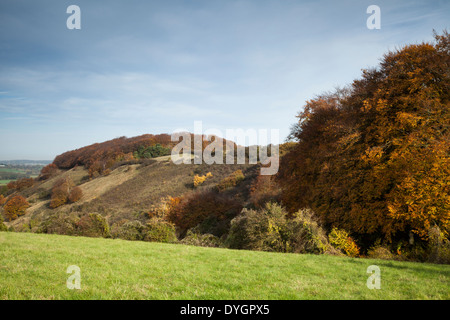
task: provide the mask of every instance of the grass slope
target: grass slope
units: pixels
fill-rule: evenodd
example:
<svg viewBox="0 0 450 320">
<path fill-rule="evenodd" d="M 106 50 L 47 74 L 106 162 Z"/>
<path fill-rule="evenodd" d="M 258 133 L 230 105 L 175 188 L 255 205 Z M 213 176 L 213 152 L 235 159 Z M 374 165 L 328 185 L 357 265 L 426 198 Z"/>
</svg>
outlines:
<svg viewBox="0 0 450 320">
<path fill-rule="evenodd" d="M 0 299 L 290 299 L 450 299 L 450 266 L 391 261 L 346 258 L 330 256 L 271 253 L 195 247 L 191 246 L 105 239 L 21 233 L 0 232 Z M 381 268 L 381 290 L 371 290 L 366 287 L 367 267 L 374 264 Z M 70 275 L 65 272 L 70 264 L 81 267 L 81 290 L 68 290 L 65 281 Z"/>
</svg>

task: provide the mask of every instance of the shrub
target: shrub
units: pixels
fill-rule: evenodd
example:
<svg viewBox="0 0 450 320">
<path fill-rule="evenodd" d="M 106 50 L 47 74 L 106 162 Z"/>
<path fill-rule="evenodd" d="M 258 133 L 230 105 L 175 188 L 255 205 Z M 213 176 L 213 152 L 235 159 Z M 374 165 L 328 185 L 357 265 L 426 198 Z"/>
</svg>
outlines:
<svg viewBox="0 0 450 320">
<path fill-rule="evenodd" d="M 245 177 L 241 170 L 236 170 L 231 174 L 227 177 L 222 180 L 217 184 L 217 188 L 219 191 L 223 191 L 230 188 L 234 187 L 240 183 Z"/>
<path fill-rule="evenodd" d="M 263 208 L 267 202 L 277 202 L 280 198 L 281 190 L 273 176 L 265 175 L 259 175 L 254 182 L 251 187 L 250 192 L 250 199 L 249 199 L 253 206 L 257 208 Z"/>
<path fill-rule="evenodd" d="M 58 169 L 58 168 L 55 164 L 51 163 L 43 168 L 39 176 L 39 179 L 44 180 L 46 180 L 52 177 L 57 173 Z"/>
<path fill-rule="evenodd" d="M 211 234 L 203 234 L 192 230 L 188 230 L 186 237 L 181 240 L 181 243 L 187 245 L 199 246 L 204 247 L 221 247 L 221 242 L 219 238 Z"/>
<path fill-rule="evenodd" d="M 223 195 L 211 190 L 199 190 L 201 191 L 196 191 L 179 198 L 172 198 L 171 202 L 169 206 L 168 220 L 176 225 L 181 235 L 183 235 L 187 230 L 192 228 L 203 222 L 207 217 L 214 216 L 218 222 L 226 220 L 229 220 L 238 214 L 242 207 L 238 202 L 229 196 Z"/>
<path fill-rule="evenodd" d="M 155 217 L 165 219 L 167 216 L 170 210 L 171 206 L 174 206 L 177 201 L 176 198 L 173 198 L 169 196 L 165 197 L 164 197 L 159 200 L 159 203 L 155 204 L 152 205 L 147 213 L 148 217 L 151 218 Z"/>
<path fill-rule="evenodd" d="M 23 178 L 16 181 L 12 181 L 7 184 L 7 188 L 11 190 L 16 190 L 21 191 L 32 186 L 34 183 L 34 179 L 32 178 Z"/>
<path fill-rule="evenodd" d="M 177 241 L 176 233 L 175 230 L 175 226 L 171 223 L 165 220 L 158 218 L 151 218 L 147 224 L 145 230 L 144 240 L 146 241 L 157 242 L 172 243 Z"/>
<path fill-rule="evenodd" d="M 239 215 L 231 221 L 231 227 L 226 242 L 227 246 L 236 249 L 243 249 L 267 251 L 286 251 L 286 245 L 283 241 L 281 234 L 283 231 L 281 227 L 283 225 L 282 221 L 285 214 L 280 206 L 270 203 L 269 202 L 263 210 L 253 210 L 243 209 L 240 215 Z"/>
<path fill-rule="evenodd" d="M 370 248 L 367 253 L 368 258 L 376 259 L 389 260 L 395 259 L 396 257 L 389 249 L 380 245 L 377 245 Z"/>
<path fill-rule="evenodd" d="M 6 198 L 2 195 L 4 194 L 0 194 L 0 206 L 6 203 Z"/>
<path fill-rule="evenodd" d="M 48 217 L 38 225 L 37 229 L 37 233 L 57 234 L 64 235 L 78 235 L 77 228 L 77 223 L 79 219 L 75 217 L 62 213 L 57 213 Z"/>
<path fill-rule="evenodd" d="M 49 206 L 53 209 L 63 205 L 68 201 L 69 194 L 66 188 L 62 187 L 56 187 L 58 188 L 53 188 L 51 196 L 51 200 Z"/>
<path fill-rule="evenodd" d="M 78 187 L 74 186 L 74 183 L 70 177 L 66 178 L 62 178 L 56 181 L 52 189 L 50 205 L 49 204 L 50 208 L 56 208 L 65 204 L 69 201 L 73 203 L 79 200 L 82 196 L 82 190 Z"/>
<path fill-rule="evenodd" d="M 143 240 L 145 226 L 141 222 L 136 220 L 130 221 L 124 219 L 113 225 L 111 229 L 111 236 L 114 238 L 118 238 L 126 240 Z"/>
<path fill-rule="evenodd" d="M 79 201 L 83 195 L 82 189 L 80 187 L 76 186 L 77 187 L 72 188 L 72 190 L 70 191 L 68 199 L 72 203 Z"/>
<path fill-rule="evenodd" d="M 79 235 L 91 237 L 107 237 L 110 235 L 109 226 L 105 218 L 101 215 L 97 213 L 90 213 L 82 216 L 77 223 L 77 232 Z"/>
<path fill-rule="evenodd" d="M 311 210 L 301 210 L 297 212 L 294 218 L 288 218 L 287 213 L 279 204 L 273 203 L 267 203 L 263 209 L 257 210 L 252 210 L 244 209 L 239 216 L 232 220 L 229 234 L 226 243 L 229 248 L 284 252 L 309 253 L 336 253 L 329 244 L 325 233 L 314 218 Z"/>
<path fill-rule="evenodd" d="M 302 209 L 295 213 L 292 218 L 286 221 L 288 232 L 288 236 L 290 249 L 289 252 L 302 253 L 312 253 L 317 254 L 321 253 L 334 254 L 339 254 L 339 252 L 332 247 L 328 241 L 325 230 L 320 225 L 313 211 L 309 209 Z"/>
<path fill-rule="evenodd" d="M 329 241 L 334 247 L 338 249 L 343 251 L 346 255 L 353 257 L 357 257 L 359 254 L 359 249 L 355 242 L 354 241 L 345 230 L 342 230 L 337 228 L 333 228 L 329 235 L 328 234 Z"/>
<path fill-rule="evenodd" d="M 8 231 L 8 229 L 6 225 L 4 224 L 3 219 L 0 214 L 0 232 L 3 231 Z"/>
<path fill-rule="evenodd" d="M 25 198 L 19 195 L 16 195 L 8 200 L 4 207 L 4 213 L 7 218 L 11 221 L 16 219 L 20 216 L 24 215 L 26 210 L 29 206 L 29 204 Z"/>
<path fill-rule="evenodd" d="M 437 225 L 430 228 L 428 238 L 429 236 L 428 250 L 429 248 L 429 256 L 428 258 L 429 262 L 446 264 L 450 264 L 450 243 L 449 239 L 445 238 L 444 234 Z"/>
<path fill-rule="evenodd" d="M 197 173 L 194 177 L 194 181 L 193 183 L 194 187 L 197 187 L 204 183 L 204 182 L 207 178 L 212 177 L 211 171 L 210 173 L 209 171 L 206 175 L 200 176 Z"/>
</svg>

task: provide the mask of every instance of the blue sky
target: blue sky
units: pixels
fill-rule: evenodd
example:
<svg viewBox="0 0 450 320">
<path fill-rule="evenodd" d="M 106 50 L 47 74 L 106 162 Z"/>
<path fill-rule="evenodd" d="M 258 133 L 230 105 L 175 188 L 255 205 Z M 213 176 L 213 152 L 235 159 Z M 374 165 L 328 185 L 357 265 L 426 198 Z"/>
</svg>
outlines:
<svg viewBox="0 0 450 320">
<path fill-rule="evenodd" d="M 134 136 L 146 133 L 171 133 L 180 127 L 193 131 L 194 121 L 203 121 L 203 129 L 279 129 L 281 138 L 286 137 L 305 101 L 325 91 L 348 84 L 360 76 L 361 69 L 376 66 L 384 53 L 406 44 L 432 40 L 432 30 L 449 29 L 450 1 L 352 1 L 236 0 L 87 1 L 1 0 L 0 6 L 0 159 L 52 159 L 62 152 L 121 136 Z M 381 8 L 381 30 L 370 30 L 366 27 L 367 7 L 374 4 Z M 81 8 L 81 30 L 68 30 L 66 8 L 73 3 Z"/>
</svg>

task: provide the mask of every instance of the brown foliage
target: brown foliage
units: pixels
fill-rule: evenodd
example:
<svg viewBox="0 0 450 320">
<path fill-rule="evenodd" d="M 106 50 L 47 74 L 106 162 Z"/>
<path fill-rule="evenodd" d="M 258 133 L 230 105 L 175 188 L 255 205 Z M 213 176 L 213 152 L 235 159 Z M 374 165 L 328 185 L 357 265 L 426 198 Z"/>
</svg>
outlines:
<svg viewBox="0 0 450 320">
<path fill-rule="evenodd" d="M 52 177 L 57 173 L 58 169 L 58 167 L 53 163 L 50 164 L 46 166 L 42 169 L 40 174 L 39 179 L 46 180 Z"/>
<path fill-rule="evenodd" d="M 11 221 L 16 219 L 20 216 L 24 215 L 26 210 L 29 206 L 29 204 L 25 198 L 19 195 L 15 195 L 17 196 L 14 196 L 8 200 L 4 207 L 4 213 L 7 218 Z"/>
<path fill-rule="evenodd" d="M 405 237 L 411 231 L 426 239 L 431 225 L 436 224 L 447 237 L 450 232 L 450 111 L 450 59 L 449 34 L 444 32 L 435 45 L 427 43 L 407 46 L 399 50 L 386 54 L 378 69 L 364 70 L 362 79 L 354 81 L 350 88 L 317 97 L 307 103 L 291 133 L 298 142 L 294 149 L 282 158 L 278 180 L 283 188 L 283 202 L 292 212 L 309 205 L 328 225 L 343 229 L 353 234 L 366 234 L 389 239 L 393 237 Z"/>
<path fill-rule="evenodd" d="M 176 225 L 182 233 L 204 221 L 207 217 L 213 217 L 219 221 L 230 219 L 229 220 L 240 212 L 242 206 L 230 197 L 218 193 L 212 190 L 203 190 L 194 192 L 182 197 L 172 198 L 168 205 L 168 220 Z"/>
<path fill-rule="evenodd" d="M 73 182 L 71 178 L 62 178 L 58 180 L 57 180 L 54 185 L 52 189 L 50 205 L 49 204 L 50 208 L 56 208 L 68 202 L 70 193 L 73 186 L 74 186 Z"/>
</svg>

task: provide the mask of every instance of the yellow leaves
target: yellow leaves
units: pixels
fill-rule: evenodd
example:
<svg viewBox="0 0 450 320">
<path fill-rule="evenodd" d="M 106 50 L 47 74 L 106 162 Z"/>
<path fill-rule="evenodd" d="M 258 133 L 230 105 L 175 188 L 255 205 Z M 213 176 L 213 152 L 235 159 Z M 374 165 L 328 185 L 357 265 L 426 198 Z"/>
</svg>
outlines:
<svg viewBox="0 0 450 320">
<path fill-rule="evenodd" d="M 403 127 L 410 128 L 414 128 L 418 125 L 419 121 L 423 120 L 423 117 L 406 112 L 398 112 L 397 115 L 397 120 L 400 124 Z"/>
<path fill-rule="evenodd" d="M 354 241 L 345 230 L 337 229 L 338 228 L 333 228 L 329 235 L 328 234 L 329 241 L 334 247 L 341 250 L 345 252 L 348 256 L 355 257 L 359 256 L 359 249 L 355 242 Z"/>
<path fill-rule="evenodd" d="M 376 163 L 380 160 L 383 155 L 383 148 L 378 146 L 376 147 L 369 148 L 364 152 L 366 153 L 362 156 L 362 160 L 367 163 L 372 164 Z"/>
<path fill-rule="evenodd" d="M 197 187 L 204 183 L 204 181 L 208 178 L 212 177 L 212 173 L 210 172 L 207 173 L 207 174 L 203 176 L 195 175 L 194 178 L 194 187 Z"/>
</svg>

